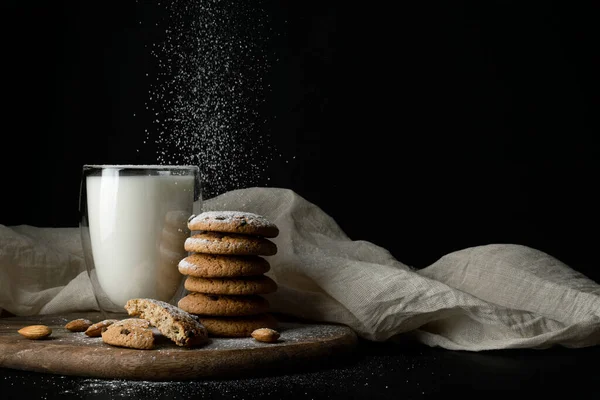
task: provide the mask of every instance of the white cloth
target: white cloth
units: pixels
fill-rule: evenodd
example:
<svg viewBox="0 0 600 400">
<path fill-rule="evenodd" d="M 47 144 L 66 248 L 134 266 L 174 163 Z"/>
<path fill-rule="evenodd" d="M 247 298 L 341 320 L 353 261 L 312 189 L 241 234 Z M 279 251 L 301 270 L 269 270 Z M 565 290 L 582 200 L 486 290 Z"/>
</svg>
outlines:
<svg viewBox="0 0 600 400">
<path fill-rule="evenodd" d="M 424 344 L 451 349 L 472 351 L 515 348 L 546 348 L 551 346 L 582 347 L 600 344 L 600 285 L 547 254 L 522 245 L 498 244 L 473 247 L 448 254 L 424 269 L 415 270 L 397 260 L 385 249 L 369 242 L 351 240 L 329 215 L 291 190 L 275 188 L 250 188 L 231 191 L 203 202 L 203 210 L 244 210 L 264 215 L 280 227 L 280 235 L 274 239 L 279 253 L 268 258 L 272 269 L 267 273 L 280 285 L 276 293 L 266 295 L 274 311 L 322 322 L 333 322 L 347 324 L 362 338 L 377 341 L 392 340 L 400 334 L 408 333 Z M 16 315 L 63 313 L 96 309 L 90 282 L 84 267 L 78 228 L 39 228 L 28 226 L 0 226 L 0 307 Z"/>
</svg>

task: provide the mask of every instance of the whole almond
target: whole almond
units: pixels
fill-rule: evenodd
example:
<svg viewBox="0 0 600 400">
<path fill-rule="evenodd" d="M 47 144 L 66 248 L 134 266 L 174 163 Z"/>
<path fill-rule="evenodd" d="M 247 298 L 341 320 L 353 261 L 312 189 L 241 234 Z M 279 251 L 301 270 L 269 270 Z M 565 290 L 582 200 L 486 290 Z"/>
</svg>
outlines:
<svg viewBox="0 0 600 400">
<path fill-rule="evenodd" d="M 89 320 L 81 318 L 80 319 L 76 319 L 69 322 L 65 325 L 65 328 L 72 332 L 83 332 L 87 330 L 93 323 Z"/>
<path fill-rule="evenodd" d="M 20 329 L 18 333 L 25 337 L 29 339 L 35 340 L 47 338 L 53 332 L 48 326 L 44 325 L 30 325 L 32 326 L 27 326 Z"/>
<path fill-rule="evenodd" d="M 278 331 L 268 328 L 260 328 L 253 331 L 251 335 L 254 339 L 258 341 L 271 343 L 275 342 L 279 339 L 280 335 Z"/>
<path fill-rule="evenodd" d="M 114 319 L 107 319 L 102 321 L 101 321 L 91 325 L 85 330 L 85 334 L 90 337 L 100 337 L 102 332 L 103 331 L 109 326 L 118 320 Z"/>
</svg>

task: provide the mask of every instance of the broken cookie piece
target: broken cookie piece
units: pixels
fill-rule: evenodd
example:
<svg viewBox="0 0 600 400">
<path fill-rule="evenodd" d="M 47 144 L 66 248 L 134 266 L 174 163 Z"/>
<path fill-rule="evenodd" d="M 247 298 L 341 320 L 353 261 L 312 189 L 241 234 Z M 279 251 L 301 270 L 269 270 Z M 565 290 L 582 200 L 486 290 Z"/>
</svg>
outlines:
<svg viewBox="0 0 600 400">
<path fill-rule="evenodd" d="M 131 299 L 126 303 L 125 308 L 130 316 L 136 316 L 150 322 L 159 332 L 173 341 L 176 345 L 184 347 L 191 347 L 201 345 L 208 341 L 208 334 L 206 329 L 203 324 L 199 322 L 197 318 L 191 314 L 175 306 L 165 302 L 153 299 Z"/>
</svg>

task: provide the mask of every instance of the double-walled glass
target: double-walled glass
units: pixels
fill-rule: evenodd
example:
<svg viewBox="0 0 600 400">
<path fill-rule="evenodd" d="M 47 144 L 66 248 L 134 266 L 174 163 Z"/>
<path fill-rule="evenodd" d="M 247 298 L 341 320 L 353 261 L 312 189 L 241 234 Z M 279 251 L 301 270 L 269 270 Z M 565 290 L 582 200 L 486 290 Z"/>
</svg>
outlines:
<svg viewBox="0 0 600 400">
<path fill-rule="evenodd" d="M 100 311 L 105 315 L 125 312 L 124 307 L 127 300 L 134 298 L 152 298 L 175 304 L 184 292 L 182 276 L 178 270 L 178 262 L 188 254 L 184 248 L 184 243 L 190 232 L 187 227 L 187 221 L 190 216 L 200 211 L 202 204 L 200 175 L 198 166 L 120 165 L 83 165 L 80 194 L 80 229 L 86 266 Z"/>
</svg>

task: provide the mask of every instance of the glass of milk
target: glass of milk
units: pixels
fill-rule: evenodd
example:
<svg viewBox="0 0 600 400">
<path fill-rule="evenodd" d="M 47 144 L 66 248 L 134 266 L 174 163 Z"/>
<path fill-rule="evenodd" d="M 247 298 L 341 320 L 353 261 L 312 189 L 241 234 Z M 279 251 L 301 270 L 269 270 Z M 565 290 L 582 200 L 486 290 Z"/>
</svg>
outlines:
<svg viewBox="0 0 600 400">
<path fill-rule="evenodd" d="M 198 166 L 128 165 L 83 165 L 80 193 L 80 228 L 87 270 L 100 311 L 107 317 L 115 313 L 125 313 L 124 304 L 131 298 L 152 298 L 175 304 L 184 292 L 183 275 L 178 272 L 178 262 L 189 254 L 184 250 L 184 242 L 190 233 L 186 223 L 191 215 L 201 213 L 202 203 L 200 175 Z"/>
</svg>

